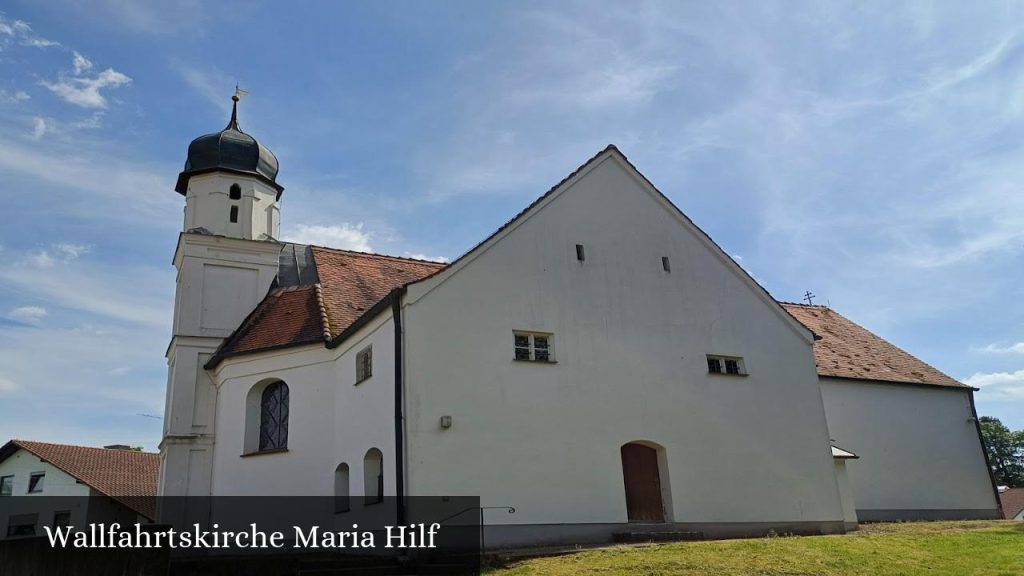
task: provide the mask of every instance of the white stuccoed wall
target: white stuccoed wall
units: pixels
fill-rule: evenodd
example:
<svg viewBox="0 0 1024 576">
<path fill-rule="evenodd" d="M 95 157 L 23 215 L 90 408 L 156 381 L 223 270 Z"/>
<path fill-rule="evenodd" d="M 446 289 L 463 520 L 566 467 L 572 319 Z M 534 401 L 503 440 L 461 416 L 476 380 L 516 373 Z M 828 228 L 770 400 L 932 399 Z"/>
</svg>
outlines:
<svg viewBox="0 0 1024 576">
<path fill-rule="evenodd" d="M 809 335 L 695 234 L 612 153 L 607 155 L 568 183 L 567 188 L 473 257 L 432 279 L 410 286 L 405 308 L 409 493 L 481 495 L 483 505 L 515 505 L 517 514 L 488 514 L 488 524 L 622 523 L 627 519 L 619 446 L 640 439 L 665 447 L 671 497 L 668 519 L 678 522 L 842 522 L 843 518 Z M 554 332 L 555 366 L 513 361 L 513 330 Z M 708 375 L 705 353 L 743 356 L 749 377 Z M 442 431 L 437 421 L 445 414 L 453 417 L 453 428 Z M 574 245 L 585 244 L 586 262 L 577 262 Z M 661 256 L 671 257 L 671 274 L 662 270 Z"/>
<path fill-rule="evenodd" d="M 373 446 L 382 451 L 384 460 L 385 495 L 394 495 L 394 328 L 389 311 L 381 315 L 336 349 L 325 349 L 323 344 L 228 359 L 219 366 L 215 375 L 218 386 L 216 426 L 217 445 L 214 460 L 213 495 L 334 495 L 334 470 L 342 461 L 350 464 L 351 496 L 363 495 L 363 456 Z M 243 457 L 245 429 L 245 398 L 250 388 L 267 379 L 281 379 L 290 386 L 288 452 Z M 355 386 L 355 355 L 369 344 L 373 345 L 373 377 Z"/>
<path fill-rule="evenodd" d="M 839 446 L 854 452 L 861 458 L 848 464 L 847 469 L 860 520 L 980 517 L 995 517 L 996 501 L 972 415 L 968 390 L 828 378 L 821 378 L 821 386 L 831 436 Z"/>
<path fill-rule="evenodd" d="M 43 526 L 52 526 L 55 512 L 66 510 L 72 512 L 72 524 L 83 525 L 86 520 L 88 500 L 52 500 L 35 498 L 40 496 L 83 497 L 90 495 L 90 489 L 87 485 L 77 483 L 76 479 L 50 464 L 42 461 L 39 457 L 22 449 L 0 463 L 0 477 L 14 474 L 14 480 L 12 497 L 20 499 L 13 505 L 7 503 L 3 508 L 13 514 L 33 513 L 37 514 L 36 535 L 43 535 Z M 42 492 L 34 493 L 27 493 L 30 475 L 36 472 L 45 472 Z M 7 515 L 0 514 L 0 539 L 5 538 L 9 519 Z"/>
<path fill-rule="evenodd" d="M 202 496 L 210 494 L 212 452 L 216 442 L 214 431 L 217 391 L 203 366 L 213 355 L 220 343 L 240 324 L 266 294 L 278 271 L 281 244 L 271 241 L 257 241 L 199 234 L 185 233 L 180 236 L 174 260 L 178 273 L 172 339 L 167 351 L 168 381 L 165 400 L 164 435 L 161 444 L 161 467 L 159 493 L 167 496 L 190 495 Z"/>
</svg>

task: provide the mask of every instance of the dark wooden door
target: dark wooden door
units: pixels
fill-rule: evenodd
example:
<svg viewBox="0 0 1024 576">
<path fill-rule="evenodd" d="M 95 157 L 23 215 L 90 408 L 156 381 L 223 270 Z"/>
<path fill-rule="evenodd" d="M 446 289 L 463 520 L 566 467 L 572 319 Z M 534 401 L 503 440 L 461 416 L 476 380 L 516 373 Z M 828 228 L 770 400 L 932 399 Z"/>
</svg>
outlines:
<svg viewBox="0 0 1024 576">
<path fill-rule="evenodd" d="M 621 447 L 621 454 L 628 518 L 628 522 L 644 522 L 659 523 L 664 522 L 664 512 L 661 491 L 657 452 L 654 448 L 639 444 L 630 443 Z"/>
</svg>

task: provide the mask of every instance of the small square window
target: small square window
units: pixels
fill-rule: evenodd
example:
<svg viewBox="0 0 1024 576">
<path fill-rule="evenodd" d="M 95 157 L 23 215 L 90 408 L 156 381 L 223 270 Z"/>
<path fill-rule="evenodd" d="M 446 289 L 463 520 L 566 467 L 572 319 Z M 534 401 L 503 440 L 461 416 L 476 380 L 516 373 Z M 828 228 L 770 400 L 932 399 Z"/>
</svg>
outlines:
<svg viewBox="0 0 1024 576">
<path fill-rule="evenodd" d="M 746 374 L 742 358 L 736 357 L 728 357 L 707 355 L 708 372 L 714 374 L 722 374 L 742 376 Z"/>
<path fill-rule="evenodd" d="M 28 493 L 39 493 L 43 491 L 44 480 L 45 474 L 44 472 L 31 473 L 29 480 Z"/>
<path fill-rule="evenodd" d="M 8 475 L 6 476 L 0 477 L 0 496 L 11 496 L 13 493 L 13 485 L 14 475 Z"/>
<path fill-rule="evenodd" d="M 514 335 L 514 360 L 554 363 L 554 354 L 551 334 L 543 334 L 516 332 Z"/>
<path fill-rule="evenodd" d="M 356 385 L 368 379 L 372 376 L 372 345 L 359 352 L 356 357 Z"/>
</svg>

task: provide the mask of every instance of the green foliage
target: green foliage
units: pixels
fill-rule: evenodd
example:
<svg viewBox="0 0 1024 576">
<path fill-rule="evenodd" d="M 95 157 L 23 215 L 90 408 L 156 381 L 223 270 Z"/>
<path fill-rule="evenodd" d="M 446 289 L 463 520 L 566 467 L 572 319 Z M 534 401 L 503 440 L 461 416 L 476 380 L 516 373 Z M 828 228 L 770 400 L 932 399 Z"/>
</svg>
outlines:
<svg viewBox="0 0 1024 576">
<path fill-rule="evenodd" d="M 1012 431 L 997 418 L 984 416 L 979 419 L 989 461 L 993 469 L 997 484 L 1013 487 L 1024 487 L 1024 431 Z"/>
</svg>

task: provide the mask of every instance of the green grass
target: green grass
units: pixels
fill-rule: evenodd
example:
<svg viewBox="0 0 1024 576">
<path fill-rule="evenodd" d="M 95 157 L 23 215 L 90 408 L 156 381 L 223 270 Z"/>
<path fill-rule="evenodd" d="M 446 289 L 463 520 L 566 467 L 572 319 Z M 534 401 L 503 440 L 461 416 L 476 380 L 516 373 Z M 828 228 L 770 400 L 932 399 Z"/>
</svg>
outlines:
<svg viewBox="0 0 1024 576">
<path fill-rule="evenodd" d="M 980 575 L 987 576 L 1024 575 L 1024 522 L 977 521 L 973 522 L 928 522 L 864 525 L 859 532 L 839 536 L 783 537 L 738 540 L 614 546 L 557 556 L 511 560 L 505 567 L 491 569 L 485 574 L 501 576 L 542 575 L 548 576 L 589 575 L 611 576 L 742 575 L 787 576 L 804 575 L 827 576 L 867 575 L 878 576 L 921 574 L 951 576 Z"/>
</svg>

